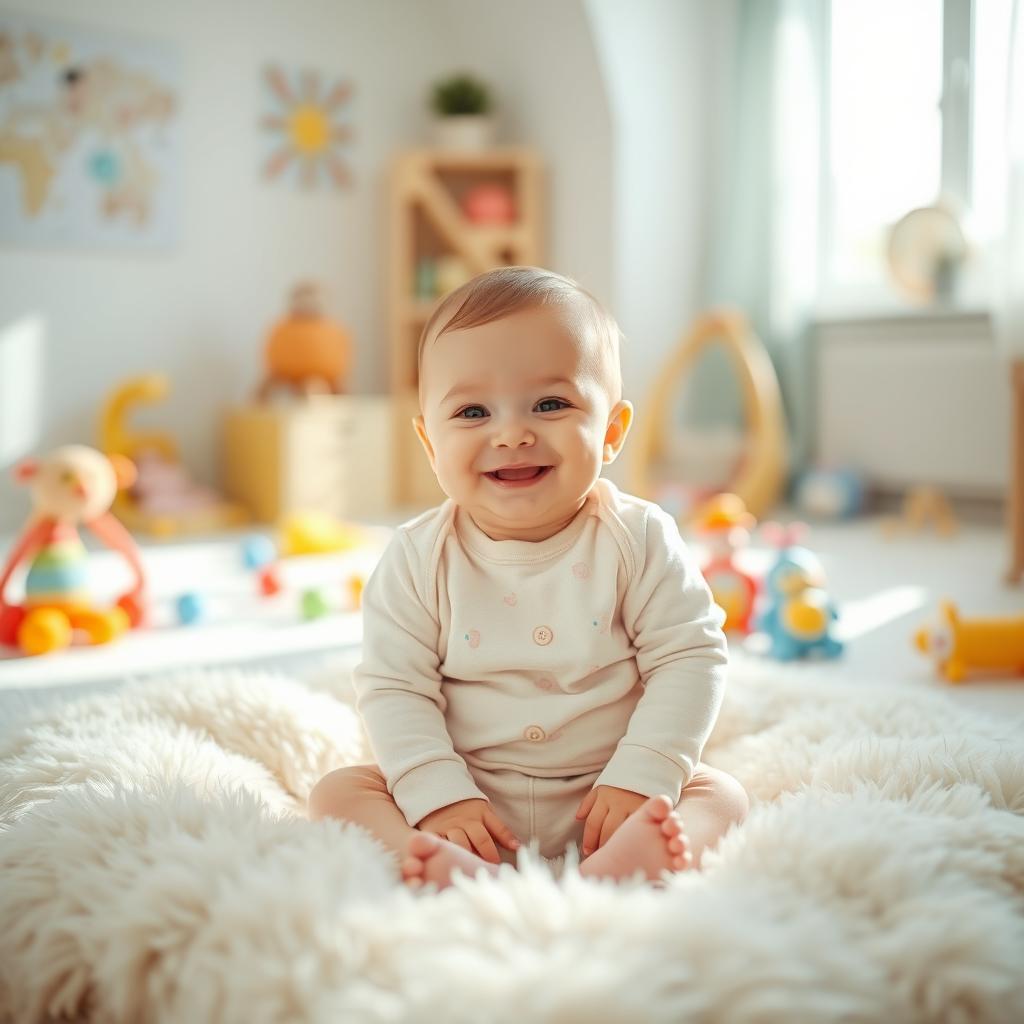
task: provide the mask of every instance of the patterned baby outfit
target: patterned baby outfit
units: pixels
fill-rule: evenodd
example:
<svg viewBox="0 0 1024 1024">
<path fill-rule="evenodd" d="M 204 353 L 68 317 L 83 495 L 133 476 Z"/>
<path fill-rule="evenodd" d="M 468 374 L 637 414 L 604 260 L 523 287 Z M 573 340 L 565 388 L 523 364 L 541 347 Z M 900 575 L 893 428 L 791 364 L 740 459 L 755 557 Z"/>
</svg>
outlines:
<svg viewBox="0 0 1024 1024">
<path fill-rule="evenodd" d="M 612 483 L 600 478 L 572 523 L 544 541 L 492 540 L 451 500 L 399 527 L 364 592 L 364 658 L 355 673 L 357 705 L 387 787 L 411 826 L 436 809 L 463 799 L 491 797 L 489 780 L 501 777 L 513 791 L 520 776 L 553 781 L 544 788 L 579 792 L 561 780 L 587 781 L 577 802 L 595 782 L 653 796 L 664 792 L 676 802 L 693 773 L 718 714 L 725 686 L 726 642 L 721 627 L 724 618 L 671 517 L 654 504 L 620 492 Z"/>
</svg>

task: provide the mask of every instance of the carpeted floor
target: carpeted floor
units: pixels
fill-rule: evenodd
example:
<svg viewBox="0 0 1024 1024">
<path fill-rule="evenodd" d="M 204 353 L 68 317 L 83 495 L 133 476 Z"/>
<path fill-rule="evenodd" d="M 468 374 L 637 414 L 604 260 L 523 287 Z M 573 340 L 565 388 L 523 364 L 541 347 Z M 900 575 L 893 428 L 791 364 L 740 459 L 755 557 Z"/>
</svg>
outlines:
<svg viewBox="0 0 1024 1024">
<path fill-rule="evenodd" d="M 665 890 L 582 881 L 570 864 L 560 878 L 528 856 L 497 879 L 466 880 L 444 893 L 411 893 L 399 885 L 394 862 L 358 827 L 304 821 L 304 797 L 326 769 L 366 758 L 363 736 L 347 702 L 347 665 L 338 665 L 305 682 L 259 673 L 190 673 L 32 711 L 0 734 L 0 1019 L 35 1022 L 49 1015 L 99 1021 L 565 1022 L 1021 1021 L 1024 1013 L 1024 723 L 971 713 L 941 697 L 840 684 L 774 667 L 738 663 L 706 760 L 737 775 L 752 795 L 752 814 L 705 861 L 704 870 L 676 876 Z"/>
</svg>

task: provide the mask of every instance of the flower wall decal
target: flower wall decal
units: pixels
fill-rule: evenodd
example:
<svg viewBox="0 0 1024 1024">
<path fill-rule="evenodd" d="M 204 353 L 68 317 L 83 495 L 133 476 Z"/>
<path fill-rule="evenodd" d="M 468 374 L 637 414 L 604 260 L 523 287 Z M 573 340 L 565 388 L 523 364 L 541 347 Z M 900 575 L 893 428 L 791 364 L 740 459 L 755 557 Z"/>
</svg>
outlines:
<svg viewBox="0 0 1024 1024">
<path fill-rule="evenodd" d="M 267 92 L 267 111 L 261 119 L 260 126 L 272 139 L 272 148 L 263 165 L 263 175 L 268 181 L 291 177 L 307 190 L 322 182 L 341 188 L 352 186 L 352 174 L 343 156 L 343 149 L 352 141 L 352 127 L 346 122 L 353 90 L 351 82 L 339 79 L 329 86 L 317 71 L 305 70 L 291 76 L 276 64 L 264 68 L 263 82 Z"/>
</svg>

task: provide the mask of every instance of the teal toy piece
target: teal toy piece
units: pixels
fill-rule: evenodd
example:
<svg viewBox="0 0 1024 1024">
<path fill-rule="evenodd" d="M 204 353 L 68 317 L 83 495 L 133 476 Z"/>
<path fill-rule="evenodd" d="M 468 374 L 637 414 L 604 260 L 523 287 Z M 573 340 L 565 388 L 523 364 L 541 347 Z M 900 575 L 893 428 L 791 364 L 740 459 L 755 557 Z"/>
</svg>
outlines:
<svg viewBox="0 0 1024 1024">
<path fill-rule="evenodd" d="M 25 583 L 25 595 L 37 602 L 48 600 L 55 602 L 65 601 L 86 600 L 84 596 L 88 581 L 87 554 L 84 546 L 77 536 L 67 536 L 53 543 L 37 554 L 31 564 Z"/>
<path fill-rule="evenodd" d="M 277 557 L 277 551 L 272 539 L 260 534 L 252 534 L 244 539 L 242 543 L 242 551 L 243 561 L 247 569 L 258 570 L 275 561 Z"/>
<path fill-rule="evenodd" d="M 207 614 L 207 605 L 205 599 L 199 593 L 189 592 L 179 596 L 176 601 L 176 609 L 179 621 L 184 625 L 192 625 L 204 619 Z"/>
</svg>

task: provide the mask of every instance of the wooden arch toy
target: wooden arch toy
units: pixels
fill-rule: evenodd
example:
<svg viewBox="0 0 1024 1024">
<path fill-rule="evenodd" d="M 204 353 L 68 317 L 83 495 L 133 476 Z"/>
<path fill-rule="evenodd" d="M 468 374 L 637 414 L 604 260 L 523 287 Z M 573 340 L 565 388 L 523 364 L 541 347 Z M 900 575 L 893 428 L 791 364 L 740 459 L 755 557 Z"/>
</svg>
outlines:
<svg viewBox="0 0 1024 1024">
<path fill-rule="evenodd" d="M 226 529 L 247 522 L 249 518 L 247 509 L 192 481 L 183 464 L 175 438 L 162 431 L 137 428 L 130 421 L 138 406 L 157 403 L 166 398 L 170 387 L 169 379 L 161 374 L 148 374 L 123 380 L 109 395 L 101 410 L 99 431 L 101 448 L 107 454 L 127 457 L 136 465 L 138 476 L 133 489 L 120 493 L 114 500 L 113 511 L 129 529 L 164 537 Z"/>
<path fill-rule="evenodd" d="M 714 344 L 722 345 L 729 357 L 738 378 L 745 412 L 746 449 L 732 477 L 715 491 L 727 491 L 740 497 L 751 514 L 759 518 L 777 501 L 784 486 L 787 472 L 786 427 L 779 383 L 767 351 L 742 314 L 737 311 L 724 309 L 712 311 L 697 320 L 658 376 L 647 404 L 646 414 L 638 424 L 638 438 L 633 465 L 633 489 L 639 496 L 654 500 L 658 490 L 657 464 L 663 461 L 671 398 L 704 351 Z M 711 494 L 685 512 L 686 519 L 702 516 Z"/>
</svg>

